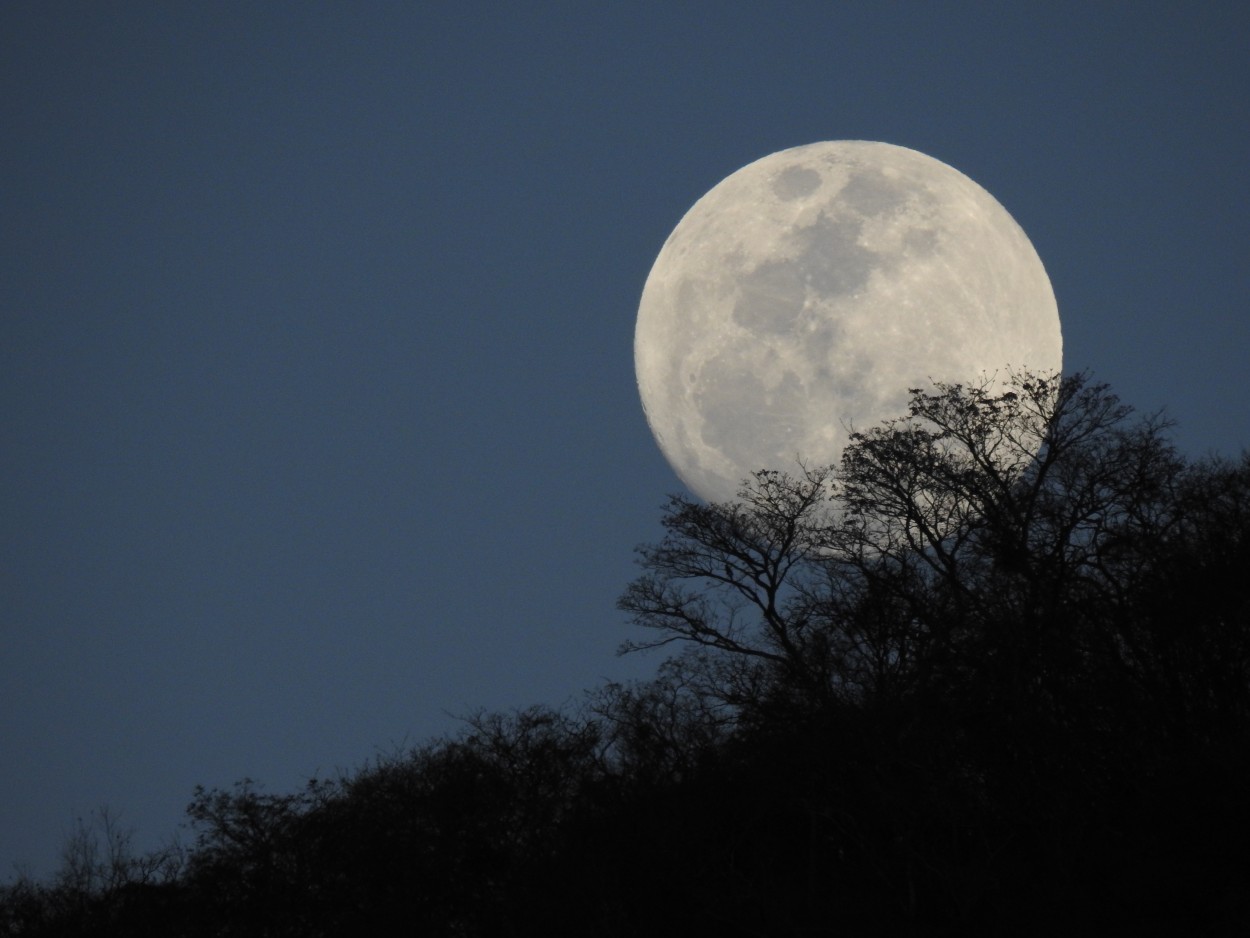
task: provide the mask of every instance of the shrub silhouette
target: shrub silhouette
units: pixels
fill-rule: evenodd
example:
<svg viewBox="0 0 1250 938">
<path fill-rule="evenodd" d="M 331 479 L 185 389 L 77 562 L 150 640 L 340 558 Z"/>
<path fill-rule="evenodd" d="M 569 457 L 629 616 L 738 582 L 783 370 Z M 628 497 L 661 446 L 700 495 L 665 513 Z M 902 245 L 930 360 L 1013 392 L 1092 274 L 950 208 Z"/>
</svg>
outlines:
<svg viewBox="0 0 1250 938">
<path fill-rule="evenodd" d="M 650 682 L 602 687 L 570 713 L 543 708 L 473 717 L 461 732 L 292 794 L 269 795 L 247 781 L 228 791 L 197 791 L 188 813 L 199 838 L 176 863 L 114 862 L 105 878 L 81 850 L 73 873 L 44 884 L 18 879 L 0 895 L 0 935 L 352 935 L 364 932 L 486 936 L 535 934 L 674 935 L 1244 933 L 1250 923 L 1243 801 L 1250 774 L 1250 462 L 1182 459 L 1158 416 L 1141 417 L 1088 377 L 1015 376 L 1007 388 L 943 386 L 913 391 L 908 415 L 855 435 L 840 464 L 799 475 L 758 472 L 728 505 L 670 499 L 660 542 L 639 548 L 640 574 L 620 600 L 641 631 L 629 648 L 666 647 L 673 651 Z"/>
</svg>

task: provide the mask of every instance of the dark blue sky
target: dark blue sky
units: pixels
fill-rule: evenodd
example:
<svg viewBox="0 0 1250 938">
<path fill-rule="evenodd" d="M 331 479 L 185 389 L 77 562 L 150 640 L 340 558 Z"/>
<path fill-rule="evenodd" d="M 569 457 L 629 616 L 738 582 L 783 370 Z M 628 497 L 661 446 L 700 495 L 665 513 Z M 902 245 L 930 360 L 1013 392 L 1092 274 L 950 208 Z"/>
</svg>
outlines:
<svg viewBox="0 0 1250 938">
<path fill-rule="evenodd" d="M 613 657 L 630 630 L 613 602 L 634 573 L 632 547 L 659 534 L 659 505 L 679 485 L 649 435 L 634 385 L 631 336 L 640 288 L 663 241 L 690 204 L 728 173 L 772 151 L 821 139 L 874 138 L 915 148 L 953 165 L 989 190 L 1026 229 L 1048 269 L 1061 308 L 1067 370 L 1090 369 L 1141 410 L 1169 409 L 1186 452 L 1238 454 L 1249 441 L 1250 17 L 1241 3 L 1151 4 L 822 3 L 484 4 L 22 3 L 0 5 L 0 825 L 0 878 L 19 861 L 44 874 L 75 817 L 106 803 L 150 845 L 175 832 L 193 788 L 252 776 L 276 791 L 456 728 L 452 713 L 572 700 L 604 679 L 647 675 L 655 661 Z"/>
</svg>

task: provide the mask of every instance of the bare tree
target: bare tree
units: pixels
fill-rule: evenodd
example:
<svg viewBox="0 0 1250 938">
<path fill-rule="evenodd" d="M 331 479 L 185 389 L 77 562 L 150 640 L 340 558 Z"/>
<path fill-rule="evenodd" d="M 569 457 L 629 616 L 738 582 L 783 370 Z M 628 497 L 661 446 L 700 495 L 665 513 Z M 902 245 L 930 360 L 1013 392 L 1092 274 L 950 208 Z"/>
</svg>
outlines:
<svg viewBox="0 0 1250 938">
<path fill-rule="evenodd" d="M 814 698 L 899 694 L 977 669 L 1022 686 L 1047 669 L 1072 674 L 1072 658 L 1132 654 L 1131 641 L 1107 629 L 1104 612 L 1138 590 L 1161 544 L 1183 525 L 1186 466 L 1166 437 L 1167 422 L 1157 416 L 1138 417 L 1106 388 L 1082 375 L 1066 378 L 1013 373 L 1007 384 L 937 385 L 930 391 L 913 390 L 908 414 L 852 436 L 840 466 L 806 471 L 798 479 L 770 471 L 756 473 L 732 503 L 704 505 L 679 496 L 669 501 L 661 543 L 638 549 L 644 573 L 630 585 L 618 604 L 655 637 L 625 645 L 625 651 L 680 642 L 700 648 L 705 672 L 732 700 L 759 700 L 763 683 Z"/>
<path fill-rule="evenodd" d="M 54 878 L 54 885 L 68 894 L 88 898 L 95 898 L 129 886 L 156 884 L 172 880 L 181 870 L 184 858 L 183 850 L 175 843 L 148 853 L 139 853 L 134 847 L 134 828 L 123 825 L 119 815 L 107 807 L 100 807 L 92 812 L 88 818 L 77 818 L 74 829 L 60 850 L 60 866 Z"/>
<path fill-rule="evenodd" d="M 646 572 L 629 586 L 617 605 L 657 636 L 622 646 L 623 651 L 660 647 L 679 640 L 714 653 L 703 661 L 729 665 L 713 681 L 730 697 L 752 697 L 760 668 L 782 671 L 790 682 L 813 690 L 826 681 L 812 646 L 820 640 L 807 586 L 821 552 L 827 520 L 830 469 L 808 471 L 798 480 L 774 471 L 761 471 L 740 491 L 739 502 L 707 505 L 673 495 L 662 523 L 667 533 L 661 544 L 639 547 L 639 561 Z"/>
</svg>

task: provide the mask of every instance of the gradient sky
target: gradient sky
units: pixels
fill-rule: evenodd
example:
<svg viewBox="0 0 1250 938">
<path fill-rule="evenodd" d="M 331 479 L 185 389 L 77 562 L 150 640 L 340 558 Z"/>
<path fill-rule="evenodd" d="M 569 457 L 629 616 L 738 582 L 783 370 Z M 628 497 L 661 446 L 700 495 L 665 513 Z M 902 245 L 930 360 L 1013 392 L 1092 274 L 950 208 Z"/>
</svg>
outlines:
<svg viewBox="0 0 1250 938">
<path fill-rule="evenodd" d="M 843 3 L 7 3 L 0 5 L 0 774 L 0 879 L 18 865 L 47 874 L 75 818 L 106 804 L 150 846 L 176 833 L 194 785 L 223 786 L 249 775 L 276 792 L 456 729 L 458 713 L 573 700 L 604 679 L 646 676 L 657 660 L 613 656 L 631 629 L 613 602 L 634 574 L 632 547 L 659 535 L 660 505 L 680 486 L 651 439 L 634 386 L 631 331 L 643 282 L 664 239 L 693 201 L 730 172 L 775 150 L 823 139 L 877 139 L 912 147 L 953 165 L 990 191 L 1027 231 L 1049 271 L 1063 318 L 1066 370 L 1089 369 L 1142 411 L 1167 407 L 1186 453 L 1238 455 L 1249 442 L 1250 10 L 1240 3 Z"/>
</svg>

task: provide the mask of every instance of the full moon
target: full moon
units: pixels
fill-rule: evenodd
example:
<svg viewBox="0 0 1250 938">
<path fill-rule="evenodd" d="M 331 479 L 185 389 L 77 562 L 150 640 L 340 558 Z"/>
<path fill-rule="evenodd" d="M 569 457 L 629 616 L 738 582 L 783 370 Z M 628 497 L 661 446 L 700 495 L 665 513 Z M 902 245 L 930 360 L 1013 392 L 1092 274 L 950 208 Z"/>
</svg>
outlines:
<svg viewBox="0 0 1250 938">
<path fill-rule="evenodd" d="M 731 174 L 695 203 L 666 240 L 645 282 L 635 332 L 635 367 L 644 410 L 660 448 L 680 479 L 705 501 L 731 501 L 744 480 L 761 468 L 789 471 L 836 463 L 851 433 L 905 414 L 909 388 L 1003 378 L 1013 369 L 1051 375 L 1061 370 L 1062 344 L 1056 300 L 1043 265 L 1023 230 L 991 195 L 961 172 L 921 152 L 880 142 L 834 140 L 778 151 Z"/>
</svg>

